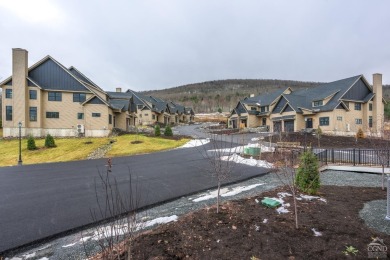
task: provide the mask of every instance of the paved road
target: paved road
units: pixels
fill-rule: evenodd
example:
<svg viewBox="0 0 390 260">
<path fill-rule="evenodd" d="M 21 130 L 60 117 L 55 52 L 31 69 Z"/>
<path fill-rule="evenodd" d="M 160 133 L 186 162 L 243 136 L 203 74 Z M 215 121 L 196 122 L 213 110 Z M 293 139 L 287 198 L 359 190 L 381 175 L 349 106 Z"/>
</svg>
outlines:
<svg viewBox="0 0 390 260">
<path fill-rule="evenodd" d="M 245 145 L 249 143 L 249 141 L 250 143 L 252 138 L 258 138 L 262 136 L 264 137 L 274 133 L 248 133 L 242 134 L 220 135 L 213 135 L 202 130 L 201 129 L 202 126 L 205 126 L 209 124 L 207 123 L 203 124 L 197 124 L 182 126 L 175 127 L 174 130 L 175 131 L 179 134 L 184 135 L 191 136 L 194 138 L 213 138 L 213 137 L 217 140 L 221 140 L 241 145 Z"/>
<path fill-rule="evenodd" d="M 22 166 L 0 168 L 0 252 L 5 252 L 40 239 L 46 238 L 92 223 L 90 209 L 96 209 L 95 180 L 98 176 L 98 170 L 105 172 L 106 159 L 94 160 Z M 112 176 L 115 176 L 119 184 L 119 188 L 123 194 L 129 195 L 129 171 L 138 176 L 138 186 L 142 193 L 140 207 L 155 204 L 215 186 L 215 182 L 210 175 L 206 173 L 207 163 L 197 148 L 183 148 L 170 151 L 127 157 L 114 158 Z M 237 165 L 230 182 L 241 180 L 266 173 L 268 169 Z M 105 193 L 99 185 L 97 190 L 101 200 Z"/>
</svg>

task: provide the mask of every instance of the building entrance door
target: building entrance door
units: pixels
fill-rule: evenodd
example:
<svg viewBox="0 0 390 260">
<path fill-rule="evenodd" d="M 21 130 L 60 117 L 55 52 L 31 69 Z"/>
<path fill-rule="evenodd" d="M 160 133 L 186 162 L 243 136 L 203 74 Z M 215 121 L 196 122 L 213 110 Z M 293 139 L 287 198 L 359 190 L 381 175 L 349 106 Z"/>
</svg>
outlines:
<svg viewBox="0 0 390 260">
<path fill-rule="evenodd" d="M 313 128 L 313 123 L 312 118 L 307 118 L 306 121 L 306 128 Z"/>
</svg>

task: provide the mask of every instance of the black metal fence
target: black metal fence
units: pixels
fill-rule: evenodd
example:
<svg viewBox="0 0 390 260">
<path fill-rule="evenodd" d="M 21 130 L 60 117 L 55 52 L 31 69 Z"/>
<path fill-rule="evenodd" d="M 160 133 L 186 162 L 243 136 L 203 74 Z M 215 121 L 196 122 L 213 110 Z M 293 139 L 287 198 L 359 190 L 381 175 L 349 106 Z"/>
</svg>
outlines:
<svg viewBox="0 0 390 260">
<path fill-rule="evenodd" d="M 314 151 L 318 158 L 321 164 L 340 164 L 338 165 L 346 164 L 351 165 L 380 166 L 385 165 L 385 167 L 389 167 L 390 159 L 390 150 L 378 149 L 319 149 Z"/>
</svg>

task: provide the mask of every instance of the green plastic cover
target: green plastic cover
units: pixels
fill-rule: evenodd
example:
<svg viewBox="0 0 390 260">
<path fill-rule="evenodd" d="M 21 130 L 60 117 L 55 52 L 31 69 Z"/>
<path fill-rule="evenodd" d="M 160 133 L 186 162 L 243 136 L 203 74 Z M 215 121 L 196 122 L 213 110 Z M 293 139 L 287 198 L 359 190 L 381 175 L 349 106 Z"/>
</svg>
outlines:
<svg viewBox="0 0 390 260">
<path fill-rule="evenodd" d="M 266 197 L 260 202 L 267 207 L 272 208 L 274 208 L 282 204 L 279 201 Z"/>
</svg>

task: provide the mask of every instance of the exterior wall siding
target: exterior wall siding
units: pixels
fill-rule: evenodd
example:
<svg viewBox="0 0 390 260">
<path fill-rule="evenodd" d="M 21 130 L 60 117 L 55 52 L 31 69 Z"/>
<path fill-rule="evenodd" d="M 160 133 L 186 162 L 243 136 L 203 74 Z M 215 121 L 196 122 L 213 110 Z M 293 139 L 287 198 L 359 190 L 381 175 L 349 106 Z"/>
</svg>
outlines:
<svg viewBox="0 0 390 260">
<path fill-rule="evenodd" d="M 43 106 L 43 113 L 42 117 L 44 118 L 43 123 L 43 128 L 51 129 L 56 128 L 72 128 L 79 124 L 84 120 L 77 120 L 77 113 L 84 113 L 84 119 L 86 116 L 84 112 L 84 107 L 78 102 L 73 102 L 73 93 L 66 92 L 62 92 L 62 101 L 48 101 L 48 92 L 44 91 L 42 96 Z M 46 112 L 59 112 L 59 118 L 46 118 Z"/>
<path fill-rule="evenodd" d="M 254 115 L 250 115 L 249 114 L 247 123 L 249 128 L 255 128 L 261 125 L 261 121 L 260 118 Z"/>
<path fill-rule="evenodd" d="M 112 130 L 113 126 L 112 124 L 108 124 L 108 115 L 113 113 L 111 109 L 104 105 L 90 104 L 86 104 L 84 110 L 84 123 L 86 136 L 87 136 L 87 132 L 92 133 L 90 134 L 94 133 L 93 131 L 97 130 L 101 132 L 104 130 L 104 132 Z M 92 117 L 92 113 L 100 113 L 100 117 Z M 93 136 L 95 135 L 91 135 L 89 136 Z"/>
<path fill-rule="evenodd" d="M 126 112 L 122 112 L 120 113 L 116 113 L 112 115 L 114 117 L 115 115 L 115 127 L 123 130 L 127 130 L 128 129 L 127 124 L 128 113 Z M 109 120 L 108 116 L 107 118 L 107 122 Z"/>
</svg>

